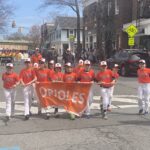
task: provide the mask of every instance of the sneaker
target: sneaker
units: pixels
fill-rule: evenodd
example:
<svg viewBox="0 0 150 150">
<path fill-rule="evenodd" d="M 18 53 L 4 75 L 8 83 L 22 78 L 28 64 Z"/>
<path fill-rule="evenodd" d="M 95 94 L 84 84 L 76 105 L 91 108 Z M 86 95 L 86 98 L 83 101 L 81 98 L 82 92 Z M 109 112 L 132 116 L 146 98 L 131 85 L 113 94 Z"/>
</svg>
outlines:
<svg viewBox="0 0 150 150">
<path fill-rule="evenodd" d="M 105 109 L 103 112 L 102 118 L 106 120 L 108 119 L 107 115 L 107 111 Z"/>
<path fill-rule="evenodd" d="M 139 111 L 139 115 L 142 115 L 143 113 L 143 109 L 140 109 Z"/>
<path fill-rule="evenodd" d="M 58 108 L 55 108 L 54 113 L 55 114 L 59 113 L 58 112 Z"/>
<path fill-rule="evenodd" d="M 70 120 L 75 120 L 75 115 L 74 114 L 70 114 Z"/>
<path fill-rule="evenodd" d="M 31 110 L 29 113 L 30 116 L 32 116 Z"/>
<path fill-rule="evenodd" d="M 47 121 L 50 117 L 50 113 L 46 113 L 46 119 Z"/>
<path fill-rule="evenodd" d="M 101 103 L 100 108 L 101 114 L 103 111 L 103 105 Z"/>
<path fill-rule="evenodd" d="M 29 118 L 29 115 L 25 115 L 25 120 L 29 120 L 30 116 Z"/>
<path fill-rule="evenodd" d="M 85 117 L 86 119 L 90 119 L 90 115 L 86 115 Z"/>
<path fill-rule="evenodd" d="M 40 109 L 38 112 L 38 115 L 41 115 L 42 113 Z"/>
<path fill-rule="evenodd" d="M 6 116 L 6 121 L 9 121 L 10 120 L 10 116 Z"/>
<path fill-rule="evenodd" d="M 149 112 L 147 111 L 145 111 L 144 114 L 145 115 L 149 114 Z"/>
</svg>

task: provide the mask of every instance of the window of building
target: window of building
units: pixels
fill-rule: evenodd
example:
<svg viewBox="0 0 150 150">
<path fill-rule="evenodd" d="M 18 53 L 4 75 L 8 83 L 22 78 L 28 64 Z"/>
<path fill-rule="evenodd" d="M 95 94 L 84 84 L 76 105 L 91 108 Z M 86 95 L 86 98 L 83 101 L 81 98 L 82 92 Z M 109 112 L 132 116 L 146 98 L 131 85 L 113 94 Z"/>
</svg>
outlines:
<svg viewBox="0 0 150 150">
<path fill-rule="evenodd" d="M 67 28 L 67 38 L 69 38 L 69 30 Z"/>
<path fill-rule="evenodd" d="M 112 2 L 108 2 L 108 16 L 110 16 L 112 7 Z"/>
<path fill-rule="evenodd" d="M 75 28 L 74 33 L 75 38 L 76 38 L 76 34 L 77 30 Z"/>
<path fill-rule="evenodd" d="M 73 30 L 70 30 L 70 35 L 73 35 Z"/>
<path fill-rule="evenodd" d="M 59 32 L 59 39 L 61 39 L 61 29 Z"/>
<path fill-rule="evenodd" d="M 115 15 L 118 15 L 119 13 L 119 5 L 118 0 L 115 0 Z"/>
</svg>

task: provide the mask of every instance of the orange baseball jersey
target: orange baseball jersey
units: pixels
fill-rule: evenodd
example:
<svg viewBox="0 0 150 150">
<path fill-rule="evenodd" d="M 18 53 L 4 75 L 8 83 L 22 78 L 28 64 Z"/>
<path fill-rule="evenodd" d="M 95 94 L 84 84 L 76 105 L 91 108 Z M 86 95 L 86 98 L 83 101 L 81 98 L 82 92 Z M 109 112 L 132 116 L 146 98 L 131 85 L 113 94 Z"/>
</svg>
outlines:
<svg viewBox="0 0 150 150">
<path fill-rule="evenodd" d="M 113 81 L 114 77 L 112 71 L 108 69 L 104 70 L 106 71 L 101 71 L 97 73 L 96 78 L 96 79 L 99 83 L 99 80 L 101 82 L 105 82 L 101 85 L 107 87 L 111 87 L 111 84 L 108 83 L 111 83 Z"/>
<path fill-rule="evenodd" d="M 31 69 L 25 69 L 27 68 L 23 69 L 22 69 L 20 73 L 20 79 L 22 79 L 22 81 L 26 84 L 30 82 L 36 77 L 35 72 L 34 70 L 30 68 Z"/>
<path fill-rule="evenodd" d="M 73 72 L 71 73 L 65 73 L 63 79 L 64 82 L 71 83 L 77 81 L 77 75 Z"/>
<path fill-rule="evenodd" d="M 53 75 L 55 71 L 53 70 L 55 69 L 48 69 L 48 76 L 49 80 L 52 80 Z"/>
<path fill-rule="evenodd" d="M 112 70 L 113 76 L 116 80 L 117 79 L 119 78 L 119 74 L 117 72 L 113 72 Z"/>
<path fill-rule="evenodd" d="M 7 73 L 3 73 L 2 77 L 3 83 L 3 87 L 7 89 L 9 89 L 13 87 L 13 85 L 15 85 L 19 80 L 19 76 L 15 73 L 14 72 L 9 74 Z"/>
<path fill-rule="evenodd" d="M 39 63 L 39 61 L 42 57 L 42 55 L 41 54 L 35 55 L 36 54 L 32 55 L 31 60 L 31 61 L 34 65 L 34 63 Z"/>
<path fill-rule="evenodd" d="M 40 69 L 39 67 L 39 69 L 35 71 L 35 72 L 37 79 L 38 82 L 48 82 L 48 76 L 49 70 L 44 68 L 45 69 Z"/>
<path fill-rule="evenodd" d="M 79 74 L 84 70 L 84 67 L 82 66 L 78 66 L 74 68 L 73 71 L 74 73 Z"/>
<path fill-rule="evenodd" d="M 51 81 L 63 81 L 63 75 L 65 75 L 61 72 L 54 72 L 51 79 L 53 80 Z"/>
<path fill-rule="evenodd" d="M 150 83 L 150 69 L 149 68 L 145 68 L 143 69 L 138 69 L 137 73 L 138 75 L 138 79 L 139 83 Z"/>
<path fill-rule="evenodd" d="M 90 82 L 94 80 L 95 76 L 95 74 L 93 70 L 91 69 L 89 72 L 83 71 L 79 74 L 78 78 L 80 82 Z"/>
</svg>

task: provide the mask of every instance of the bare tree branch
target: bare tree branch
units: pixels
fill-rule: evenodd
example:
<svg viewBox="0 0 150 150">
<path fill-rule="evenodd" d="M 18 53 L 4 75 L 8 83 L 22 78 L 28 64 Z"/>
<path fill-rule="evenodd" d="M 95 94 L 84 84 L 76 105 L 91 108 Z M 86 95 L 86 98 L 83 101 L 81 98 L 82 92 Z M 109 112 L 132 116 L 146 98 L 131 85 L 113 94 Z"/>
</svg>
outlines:
<svg viewBox="0 0 150 150">
<path fill-rule="evenodd" d="M 11 4 L 7 3 L 6 4 L 6 0 L 0 0 L 0 30 L 1 32 L 4 31 L 4 30 L 7 25 L 9 18 L 12 14 L 13 7 L 9 5 Z"/>
</svg>

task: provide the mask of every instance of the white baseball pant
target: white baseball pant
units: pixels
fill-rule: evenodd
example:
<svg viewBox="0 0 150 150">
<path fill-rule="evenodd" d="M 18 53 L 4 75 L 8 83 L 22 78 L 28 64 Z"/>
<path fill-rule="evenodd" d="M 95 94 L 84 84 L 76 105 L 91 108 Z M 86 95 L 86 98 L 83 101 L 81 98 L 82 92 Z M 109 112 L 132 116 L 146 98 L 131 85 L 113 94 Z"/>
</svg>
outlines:
<svg viewBox="0 0 150 150">
<path fill-rule="evenodd" d="M 110 88 L 111 92 L 110 92 L 109 105 L 111 108 L 112 99 L 114 91 L 114 86 L 113 86 L 111 87 Z"/>
<path fill-rule="evenodd" d="M 91 86 L 91 89 L 90 89 L 87 103 L 87 108 L 85 112 L 86 115 L 90 115 L 90 107 L 93 101 L 93 88 Z"/>
<path fill-rule="evenodd" d="M 150 83 L 140 83 L 138 89 L 138 103 L 140 111 L 142 109 L 144 110 L 142 111 L 149 112 L 149 105 L 150 91 Z"/>
<path fill-rule="evenodd" d="M 31 85 L 27 86 L 26 85 L 23 89 L 24 103 L 24 110 L 25 108 L 24 112 L 25 110 L 24 115 L 29 115 L 30 109 L 32 104 L 32 100 L 33 92 L 32 94 L 33 90 L 33 86 Z"/>
<path fill-rule="evenodd" d="M 101 93 L 103 108 L 103 110 L 107 110 L 107 108 L 110 102 L 110 99 L 112 92 L 111 86 L 110 88 L 104 88 L 102 86 L 100 92 Z"/>
<path fill-rule="evenodd" d="M 12 115 L 14 115 L 15 104 L 16 90 L 15 88 L 11 89 L 4 89 L 4 93 L 6 101 L 6 115 L 10 117 Z"/>
</svg>

